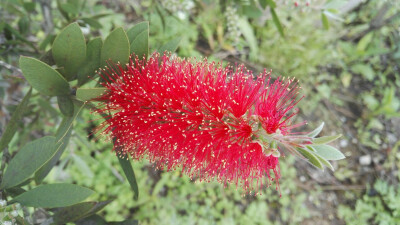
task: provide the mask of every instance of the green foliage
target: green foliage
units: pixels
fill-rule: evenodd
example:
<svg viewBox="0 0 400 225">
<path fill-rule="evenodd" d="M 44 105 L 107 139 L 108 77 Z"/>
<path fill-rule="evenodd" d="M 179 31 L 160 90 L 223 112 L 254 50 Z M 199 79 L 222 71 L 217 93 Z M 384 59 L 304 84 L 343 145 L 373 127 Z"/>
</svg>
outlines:
<svg viewBox="0 0 400 225">
<path fill-rule="evenodd" d="M 179 45 L 181 38 L 177 38 L 175 39 L 174 39 L 168 42 L 159 48 L 158 49 L 157 51 L 162 54 L 163 53 L 167 51 L 168 52 L 175 52 Z"/>
<path fill-rule="evenodd" d="M 60 69 L 65 78 L 69 81 L 75 79 L 77 72 L 81 66 L 84 62 L 86 57 L 86 44 L 85 39 L 81 30 L 77 23 L 72 23 L 63 29 L 56 37 L 53 43 L 52 48 L 52 55 L 56 64 Z"/>
<path fill-rule="evenodd" d="M 94 77 L 95 73 L 95 72 L 99 67 L 100 69 L 100 60 L 101 52 L 103 44 L 102 39 L 101 40 L 100 36 L 89 41 L 87 45 L 86 58 L 84 62 L 83 67 L 82 69 L 78 71 L 77 77 L 78 81 L 78 86 L 81 86 L 87 82 L 88 82 L 90 77 Z"/>
<path fill-rule="evenodd" d="M 5 189 L 13 187 L 25 181 L 32 175 L 45 163 L 52 157 L 60 146 L 60 144 L 56 143 L 56 137 L 46 136 L 29 143 L 22 148 L 18 153 L 10 162 L 8 167 L 4 174 L 1 185 L 0 184 L 0 189 Z"/>
<path fill-rule="evenodd" d="M 137 184 L 135 175 L 131 165 L 130 159 L 128 158 L 120 158 L 123 156 L 121 156 L 117 159 L 119 159 L 119 162 L 126 176 L 131 187 L 134 192 L 134 200 L 138 200 L 139 192 L 138 186 Z"/>
<path fill-rule="evenodd" d="M 57 96 L 58 105 L 60 110 L 62 114 L 68 117 L 69 117 L 73 116 L 74 110 L 74 105 L 72 100 L 70 96 Z"/>
<path fill-rule="evenodd" d="M 316 152 L 317 154 L 327 160 L 338 160 L 343 159 L 346 157 L 340 151 L 329 145 L 317 145 L 312 147 Z"/>
<path fill-rule="evenodd" d="M 53 182 L 61 181 L 62 174 L 69 173 L 70 177 L 65 178 L 64 182 L 76 180 L 79 185 L 94 187 L 96 194 L 92 197 L 97 199 L 108 198 L 116 198 L 104 209 L 103 213 L 108 221 L 124 219 L 130 215 L 129 209 L 136 209 L 134 218 L 140 221 L 140 224 L 173 224 L 201 223 L 242 224 L 246 223 L 253 224 L 281 224 L 277 222 L 269 222 L 277 220 L 277 215 L 274 211 L 284 208 L 285 212 L 280 216 L 282 221 L 289 224 L 296 224 L 310 216 L 309 212 L 304 208 L 307 200 L 306 194 L 292 181 L 296 179 L 296 169 L 291 166 L 295 159 L 290 156 L 284 159 L 280 165 L 281 173 L 285 175 L 280 181 L 281 198 L 275 187 L 275 183 L 268 188 L 264 188 L 258 196 L 246 195 L 244 191 L 233 186 L 225 188 L 215 181 L 208 183 L 192 180 L 182 173 L 179 169 L 175 171 L 163 172 L 155 170 L 147 160 L 136 161 L 133 166 L 140 191 L 138 202 L 133 200 L 134 194 L 128 184 L 121 185 L 120 176 L 123 171 L 118 164 L 118 158 L 109 156 L 110 146 L 105 146 L 101 142 L 88 141 L 81 138 L 76 142 L 78 148 L 85 146 L 91 149 L 101 149 L 95 152 L 95 160 L 89 160 L 83 151 L 70 150 L 82 156 L 88 163 L 90 170 L 96 175 L 96 179 L 88 179 L 80 166 L 74 163 L 69 163 L 69 168 L 63 168 L 61 164 L 49 175 L 48 180 Z M 83 128 L 86 124 L 78 124 Z M 64 160 L 70 157 L 66 154 Z M 77 131 L 83 131 L 77 127 Z M 87 117 L 90 113 L 85 113 Z"/>
<path fill-rule="evenodd" d="M 93 120 L 95 124 L 99 120 L 91 116 L 86 108 L 93 107 L 85 102 L 103 94 L 102 88 L 94 88 L 95 71 L 108 60 L 126 63 L 130 52 L 147 55 L 156 49 L 160 52 L 177 50 L 180 56 L 201 57 L 206 56 L 215 61 L 226 59 L 233 63 L 242 62 L 258 70 L 263 67 L 272 68 L 273 73 L 300 78 L 307 100 L 300 105 L 304 114 L 310 113 L 308 120 L 324 118 L 331 128 L 333 123 L 354 112 L 355 122 L 350 115 L 343 124 L 338 124 L 337 133 L 345 126 L 344 137 L 354 142 L 346 150 L 347 161 L 328 162 L 345 156 L 316 136 L 322 133 L 322 125 L 307 135 L 319 144 L 301 150 L 319 168 L 327 167 L 337 172 L 326 176 L 342 188 L 351 187 L 342 191 L 334 191 L 340 205 L 338 211 L 331 212 L 349 224 L 399 224 L 399 191 L 396 185 L 378 180 L 358 201 L 357 192 L 351 189 L 352 185 L 371 176 L 370 167 L 358 165 L 358 154 L 372 154 L 374 171 L 385 172 L 397 182 L 400 157 L 398 151 L 400 142 L 389 138 L 396 128 L 388 126 L 398 120 L 400 79 L 398 67 L 400 56 L 398 25 L 400 21 L 396 18 L 380 27 L 380 23 L 394 15 L 398 9 L 394 3 L 385 11 L 380 9 L 391 1 L 367 1 L 348 13 L 340 12 L 346 1 L 332 0 L 304 12 L 295 8 L 287 8 L 275 0 L 225 1 L 196 1 L 192 8 L 181 11 L 184 17 L 164 6 L 164 1 L 142 1 L 138 4 L 130 2 L 121 5 L 111 2 L 106 4 L 99 1 L 59 0 L 52 9 L 52 18 L 44 17 L 40 1 L 1 1 L 0 44 L 0 62 L 15 66 L 20 55 L 23 76 L 34 89 L 32 93 L 25 88 L 26 96 L 19 105 L 8 104 L 0 109 L 6 113 L 13 112 L 10 121 L 1 135 L 0 146 L 3 151 L 3 171 L 1 196 L 10 201 L 22 199 L 24 211 L 31 205 L 40 206 L 70 205 L 45 211 L 57 223 L 75 222 L 79 224 L 137 224 L 139 219 L 141 224 L 301 224 L 321 217 L 325 208 L 316 199 L 327 199 L 333 192 L 319 190 L 319 185 L 312 180 L 299 184 L 306 173 L 296 171 L 302 164 L 289 156 L 282 160 L 280 185 L 282 197 L 278 197 L 273 187 L 262 191 L 258 196 L 245 195 L 232 187 L 224 188 L 216 183 L 202 183 L 182 175 L 180 170 L 167 172 L 156 171 L 146 160 L 133 163 L 136 180 L 128 173 L 128 182 L 124 181 L 123 170 L 117 157 L 111 154 L 111 143 L 97 141 L 98 136 L 90 141 Z M 73 194 L 54 193 L 53 197 L 64 202 L 42 201 L 33 197 L 50 196 L 47 189 L 38 194 L 31 191 L 61 182 L 77 184 L 95 190 L 89 202 L 83 202 L 83 197 L 72 202 L 62 198 Z M 4 99 L 15 98 L 5 91 L 4 80 L 10 81 L 10 87 L 23 82 L 17 70 L 1 65 L 0 96 Z M 236 8 L 238 20 L 232 22 L 239 30 L 238 43 L 229 34 L 227 17 L 224 13 L 228 4 Z M 10 204 L 4 208 L 4 220 L 14 219 L 20 224 L 28 224 L 21 208 Z M 20 161 L 21 152 L 34 150 L 38 155 L 27 154 L 32 160 L 51 150 L 50 154 L 37 160 L 30 172 Z M 41 147 L 27 148 L 44 136 L 53 136 L 61 146 L 57 149 Z M 335 108 L 348 113 L 332 117 Z M 140 187 L 140 197 L 134 201 L 135 187 L 137 191 Z M 32 193 L 30 198 L 22 198 L 22 193 Z M 135 218 L 124 222 L 105 222 L 111 221 Z M 54 21 L 53 28 L 43 21 Z M 328 100 L 333 106 L 326 110 Z M 11 214 L 14 210 L 19 211 L 15 217 Z M 181 8 L 187 0 L 183 0 L 179 3 Z M 380 166 L 380 158 L 387 160 Z M 40 61 L 27 56 L 39 57 Z"/>
<path fill-rule="evenodd" d="M 130 50 L 130 46 L 128 38 L 125 31 L 121 28 L 115 28 L 117 29 L 113 30 L 105 40 L 101 50 L 100 64 L 102 67 L 107 66 L 107 62 L 120 63 L 121 65 L 125 65 L 129 60 Z"/>
<path fill-rule="evenodd" d="M 44 95 L 54 96 L 65 95 L 69 95 L 69 85 L 67 81 L 62 77 L 62 75 L 48 65 L 36 59 L 29 57 L 21 56 L 20 61 L 20 67 L 24 75 L 27 80 L 32 86 L 34 88 L 38 91 Z"/>
<path fill-rule="evenodd" d="M 149 42 L 148 43 L 149 35 L 149 23 L 147 22 L 143 22 L 136 25 L 129 30 L 127 32 L 128 37 L 131 44 L 130 47 L 130 54 L 134 53 L 139 59 L 146 58 L 148 57 L 149 51 L 148 47 L 146 48 L 142 46 L 148 46 Z"/>
<path fill-rule="evenodd" d="M 106 90 L 105 88 L 78 88 L 77 91 L 76 96 L 79 100 L 83 101 L 87 101 L 94 98 L 100 97 Z"/>
<path fill-rule="evenodd" d="M 80 203 L 70 206 L 63 208 L 55 212 L 56 213 L 52 216 L 54 217 L 54 222 L 57 224 L 63 224 L 68 222 L 72 222 L 76 221 L 85 217 L 88 217 L 96 213 L 102 209 L 108 204 L 112 201 L 104 201 L 102 202 L 86 202 Z"/>
<path fill-rule="evenodd" d="M 17 129 L 17 121 L 19 121 L 22 117 L 23 113 L 26 109 L 30 99 L 32 91 L 32 88 L 30 88 L 27 94 L 26 94 L 24 98 L 15 110 L 11 118 L 9 123 L 6 127 L 4 131 L 0 140 L 0 151 L 4 151 L 2 150 L 8 145 L 15 133 Z"/>
<path fill-rule="evenodd" d="M 56 36 L 51 48 L 41 61 L 31 57 L 20 56 L 20 65 L 22 73 L 30 85 L 49 100 L 53 96 L 57 97 L 58 107 L 64 117 L 59 126 L 55 136 L 46 136 L 30 142 L 20 149 L 10 160 L 4 174 L 1 178 L 1 192 L 14 197 L 9 202 L 18 202 L 25 207 L 34 207 L 49 208 L 62 207 L 50 218 L 58 224 L 83 219 L 92 215 L 107 205 L 111 201 L 79 203 L 94 192 L 89 189 L 71 184 L 41 184 L 45 178 L 61 158 L 72 136 L 73 123 L 85 105 L 81 100 L 86 101 L 99 96 L 105 90 L 98 91 L 99 88 L 81 88 L 76 91 L 75 82 L 78 78 L 78 84 L 83 85 L 89 81 L 88 77 L 93 75 L 100 65 L 104 65 L 110 60 L 124 64 L 128 62 L 130 52 L 129 48 L 131 45 L 123 28 L 117 28 L 108 35 L 103 45 L 101 38 L 94 38 L 87 43 L 78 23 L 71 23 Z M 2 149 L 7 146 L 17 129 L 17 121 L 23 117 L 22 112 L 26 109 L 31 96 L 31 89 L 24 99 L 14 112 L 12 119 L 1 142 Z M 148 55 L 148 28 L 144 32 L 137 33 L 131 30 L 130 35 L 137 36 L 132 42 L 135 51 Z M 72 2 L 64 3 L 58 1 L 58 5 L 65 18 L 70 19 L 74 16 L 78 16 L 79 12 L 75 10 L 78 5 Z M 125 163 L 121 161 L 125 173 L 136 194 L 134 199 L 138 199 L 138 188 L 132 168 Z M 71 156 L 74 162 L 84 168 L 85 173 L 93 177 L 86 162 L 77 155 L 73 154 Z M 48 102 L 39 99 L 38 102 L 54 113 L 58 117 L 59 115 Z M 33 179 L 37 186 L 30 190 L 26 190 L 20 187 L 30 186 Z M 58 67 L 57 71 L 52 67 Z"/>
<path fill-rule="evenodd" d="M 314 166 L 319 169 L 323 170 L 323 163 L 319 160 L 318 156 L 314 152 L 307 148 L 298 148 L 297 151 L 299 151 L 304 157 L 308 159 L 308 163 L 309 162 Z"/>
<path fill-rule="evenodd" d="M 400 223 L 400 188 L 390 185 L 386 181 L 378 180 L 374 183 L 373 188 L 368 189 L 366 194 L 360 199 L 357 200 L 355 206 L 354 211 L 347 206 L 340 206 L 338 211 L 338 215 L 345 220 L 347 224 L 377 224 L 381 225 L 388 224 L 396 224 Z"/>
<path fill-rule="evenodd" d="M 31 190 L 25 192 L 19 195 L 13 199 L 10 203 L 17 202 L 22 205 L 34 207 L 49 208 L 64 207 L 72 205 L 80 202 L 85 199 L 93 193 L 93 191 L 89 189 L 72 184 L 62 183 L 52 184 L 41 185 Z"/>
</svg>

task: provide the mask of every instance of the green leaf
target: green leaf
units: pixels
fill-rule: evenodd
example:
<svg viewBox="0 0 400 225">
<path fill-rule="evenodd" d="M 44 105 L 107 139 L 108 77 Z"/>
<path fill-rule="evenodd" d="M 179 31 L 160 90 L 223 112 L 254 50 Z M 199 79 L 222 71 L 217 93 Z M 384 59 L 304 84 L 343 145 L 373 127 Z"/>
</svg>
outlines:
<svg viewBox="0 0 400 225">
<path fill-rule="evenodd" d="M 70 97 L 71 96 L 57 96 L 58 104 L 59 108 L 63 115 L 68 116 L 73 116 L 74 110 L 74 105 Z"/>
<path fill-rule="evenodd" d="M 327 160 L 337 160 L 344 159 L 345 157 L 343 153 L 342 153 L 337 149 L 331 146 L 327 145 L 318 145 L 316 146 L 312 146 L 315 150 L 317 154 Z"/>
<path fill-rule="evenodd" d="M 61 9 L 65 12 L 71 14 L 79 14 L 79 10 L 78 9 L 74 4 L 68 3 L 64 3 L 60 5 Z"/>
<path fill-rule="evenodd" d="M 168 42 L 162 46 L 157 50 L 160 54 L 162 54 L 167 51 L 168 52 L 175 52 L 178 47 L 181 40 L 181 38 L 176 38 Z"/>
<path fill-rule="evenodd" d="M 106 225 L 108 224 L 103 218 L 96 214 L 91 216 L 84 218 L 76 222 L 76 225 Z"/>
<path fill-rule="evenodd" d="M 21 33 L 20 35 L 20 32 L 13 28 L 10 24 L 6 23 L 4 25 L 5 32 L 7 32 L 7 31 L 14 35 L 16 39 L 20 40 L 35 49 L 35 48 L 32 43 L 25 38 Z"/>
<path fill-rule="evenodd" d="M 334 171 L 334 169 L 330 162 L 326 160 L 326 159 L 321 156 L 317 154 L 316 155 L 317 151 L 311 146 L 307 146 L 308 149 L 312 151 L 312 152 L 319 160 L 319 161 L 333 171 Z"/>
<path fill-rule="evenodd" d="M 268 1 L 266 0 L 259 0 L 260 6 L 263 8 L 261 9 L 265 9 L 268 5 Z"/>
<path fill-rule="evenodd" d="M 85 106 L 85 103 L 83 103 L 75 101 L 75 109 L 73 117 L 65 117 L 59 127 L 56 133 L 57 142 L 60 142 L 69 131 L 72 130 L 73 123 L 80 113 Z"/>
<path fill-rule="evenodd" d="M 23 5 L 24 9 L 29 12 L 33 12 L 35 10 L 36 2 L 24 2 Z"/>
<path fill-rule="evenodd" d="M 312 142 L 314 146 L 315 145 L 319 145 L 329 143 L 337 139 L 343 135 L 339 134 L 338 135 L 328 136 L 326 136 L 318 138 L 314 138 Z"/>
<path fill-rule="evenodd" d="M 65 78 L 69 81 L 75 79 L 77 75 L 79 69 L 84 62 L 86 57 L 86 44 L 84 36 L 78 24 L 76 23 L 72 23 L 63 29 L 60 34 L 58 34 L 53 43 L 52 50 L 52 54 L 57 66 L 64 69 L 65 73 L 64 72 Z"/>
<path fill-rule="evenodd" d="M 69 20 L 68 12 L 64 9 L 63 9 L 61 0 L 57 0 L 57 8 L 60 12 L 62 16 L 68 20 Z"/>
<path fill-rule="evenodd" d="M 85 199 L 89 196 L 95 192 L 87 188 L 81 187 L 77 185 L 64 183 L 59 183 L 57 184 L 51 184 L 43 185 L 39 186 L 16 197 L 11 201 L 9 202 L 10 204 L 16 202 L 20 203 L 21 205 L 34 207 L 49 208 L 64 207 L 79 203 Z"/>
<path fill-rule="evenodd" d="M 369 65 L 362 64 L 360 63 L 361 64 L 356 64 L 351 67 L 351 69 L 354 73 L 359 74 L 360 74 L 368 80 L 371 81 L 374 79 L 375 75 L 375 73 L 371 66 Z"/>
<path fill-rule="evenodd" d="M 4 175 L 3 180 L 0 186 L 0 189 L 5 189 L 16 186 L 26 180 L 32 175 L 49 160 L 55 153 L 60 146 L 56 144 L 56 137 L 47 136 L 36 140 L 32 142 L 27 143 L 11 160 Z"/>
<path fill-rule="evenodd" d="M 318 158 L 320 162 L 326 166 L 331 170 L 334 171 L 334 169 L 331 163 L 317 154 L 314 155 Z"/>
<path fill-rule="evenodd" d="M 26 109 L 30 99 L 32 91 L 31 87 L 28 92 L 25 96 L 21 102 L 17 107 L 13 113 L 9 122 L 5 128 L 4 132 L 1 137 L 0 142 L 0 151 L 2 151 L 9 143 L 14 135 L 16 131 L 18 126 L 18 122 L 21 120 L 22 116 Z"/>
<path fill-rule="evenodd" d="M 82 22 L 83 21 L 90 26 L 97 29 L 101 29 L 102 27 L 101 23 L 96 20 L 96 19 L 85 17 L 86 18 L 81 18 Z"/>
<path fill-rule="evenodd" d="M 244 18 L 240 18 L 238 22 L 239 24 L 239 26 L 246 40 L 249 45 L 251 51 L 250 56 L 251 58 L 257 57 L 258 53 L 258 49 L 257 40 L 255 36 L 254 31 L 252 27 L 249 22 L 245 19 Z"/>
<path fill-rule="evenodd" d="M 120 164 L 126 176 L 131 187 L 134 192 L 134 199 L 137 200 L 138 198 L 139 192 L 138 187 L 133 169 L 129 160 L 129 158 L 125 159 L 120 157 L 118 157 Z"/>
<path fill-rule="evenodd" d="M 97 98 L 106 93 L 107 89 L 105 88 L 78 88 L 76 94 L 76 96 L 79 100 L 84 101 L 88 101 L 92 99 Z"/>
<path fill-rule="evenodd" d="M 315 154 L 309 151 L 311 150 L 300 148 L 295 148 L 306 158 L 307 158 L 309 163 L 310 163 L 317 168 L 323 170 L 324 168 L 322 164 L 318 158 L 318 157 L 314 155 Z"/>
<path fill-rule="evenodd" d="M 83 217 L 95 204 L 95 202 L 82 202 L 84 203 L 79 203 L 74 205 L 63 208 L 55 212 L 53 216 L 53 220 L 55 224 L 64 224 L 68 222 L 73 222 Z"/>
<path fill-rule="evenodd" d="M 284 37 L 284 33 L 283 28 L 279 19 L 279 18 L 276 13 L 273 7 L 270 7 L 270 11 L 272 16 L 273 21 L 279 32 L 282 37 Z"/>
<path fill-rule="evenodd" d="M 258 8 L 259 7 L 253 4 L 249 4 L 251 5 L 246 5 L 242 6 L 242 8 L 243 14 L 249 18 L 257 19 L 263 15 L 262 11 Z"/>
<path fill-rule="evenodd" d="M 322 122 L 320 126 L 319 126 L 314 130 L 307 134 L 308 137 L 312 137 L 312 138 L 317 136 L 322 130 L 324 126 L 324 122 Z"/>
<path fill-rule="evenodd" d="M 362 38 L 361 38 L 357 45 L 357 51 L 363 53 L 361 52 L 365 52 L 365 49 L 366 51 L 368 46 L 372 41 L 374 36 L 374 32 L 371 32 L 367 34 Z"/>
<path fill-rule="evenodd" d="M 147 30 L 149 30 L 149 23 L 148 21 L 144 21 L 137 24 L 131 28 L 127 31 L 127 35 L 130 43 L 132 43 L 136 37 L 144 31 Z"/>
<path fill-rule="evenodd" d="M 142 57 L 147 58 L 149 52 L 148 43 L 149 33 L 149 29 L 142 31 L 132 42 L 130 46 L 131 53 L 134 53 L 140 60 Z"/>
<path fill-rule="evenodd" d="M 65 150 L 69 142 L 71 136 L 72 130 L 73 129 L 69 129 L 67 134 L 62 138 L 60 147 L 57 149 L 56 153 L 52 156 L 50 160 L 45 163 L 39 170 L 37 170 L 34 176 L 34 179 L 36 184 L 40 184 L 43 180 L 48 174 L 54 166 L 59 160 L 61 156 Z M 65 118 L 62 123 L 63 124 L 65 120 Z"/>
<path fill-rule="evenodd" d="M 68 145 L 72 130 L 73 124 L 76 118 L 84 107 L 86 105 L 84 104 L 78 105 L 78 103 L 75 107 L 74 117 L 65 117 L 58 128 L 56 134 L 56 140 L 58 143 L 62 143 L 60 147 L 51 159 L 38 170 L 35 174 L 34 178 L 36 183 L 38 184 L 42 182 L 42 181 L 58 161 Z"/>
<path fill-rule="evenodd" d="M 101 52 L 101 63 L 100 61 L 101 66 L 106 66 L 108 61 L 110 60 L 114 63 L 119 63 L 122 65 L 124 65 L 129 62 L 130 48 L 130 46 L 128 38 L 125 32 L 122 28 L 115 28 L 117 29 L 113 30 L 105 40 Z"/>
<path fill-rule="evenodd" d="M 321 12 L 321 17 L 322 23 L 325 29 L 328 30 L 329 28 L 329 21 L 327 17 L 324 12 Z"/>
<path fill-rule="evenodd" d="M 50 34 L 46 36 L 44 40 L 40 43 L 39 48 L 41 50 L 45 50 L 47 46 L 48 45 L 53 43 L 56 36 L 51 34 Z"/>
<path fill-rule="evenodd" d="M 19 195 L 25 192 L 26 192 L 23 188 L 19 187 L 14 187 L 7 189 L 7 194 L 12 197 L 18 196 Z"/>
<path fill-rule="evenodd" d="M 265 6 L 262 6 L 265 8 L 266 5 L 268 5 L 272 8 L 275 8 L 276 6 L 276 4 L 274 0 L 262 0 L 266 3 L 261 4 Z"/>
<path fill-rule="evenodd" d="M 62 75 L 48 65 L 36 59 L 29 57 L 21 56 L 19 61 L 20 67 L 22 71 L 24 76 L 29 83 L 34 88 L 44 95 L 52 96 L 67 95 L 70 93 L 70 88 L 68 83 Z"/>
<path fill-rule="evenodd" d="M 332 11 L 334 12 L 329 12 L 332 10 L 326 10 L 324 11 L 326 16 L 330 18 L 341 22 L 345 22 L 345 20 L 339 16 L 339 13 L 335 12 L 335 10 Z"/>
<path fill-rule="evenodd" d="M 100 61 L 101 51 L 103 44 L 103 43 L 100 37 L 98 37 L 90 41 L 87 45 L 86 59 L 84 64 L 82 68 L 78 72 L 78 86 L 80 86 L 84 84 L 88 81 L 89 81 L 90 77 L 94 77 L 95 73 L 96 70 L 99 69 L 100 65 Z"/>
<path fill-rule="evenodd" d="M 57 224 L 64 224 L 68 222 L 73 222 L 80 219 L 91 216 L 92 215 L 104 208 L 105 206 L 111 202 L 112 201 L 105 201 L 101 202 L 86 202 L 80 203 L 60 209 L 60 210 L 56 211 L 54 215 L 53 214 L 54 222 Z"/>
<path fill-rule="evenodd" d="M 20 17 L 20 18 L 18 22 L 18 27 L 21 34 L 26 35 L 26 34 L 29 30 L 29 18 L 27 16 L 24 16 Z"/>
</svg>

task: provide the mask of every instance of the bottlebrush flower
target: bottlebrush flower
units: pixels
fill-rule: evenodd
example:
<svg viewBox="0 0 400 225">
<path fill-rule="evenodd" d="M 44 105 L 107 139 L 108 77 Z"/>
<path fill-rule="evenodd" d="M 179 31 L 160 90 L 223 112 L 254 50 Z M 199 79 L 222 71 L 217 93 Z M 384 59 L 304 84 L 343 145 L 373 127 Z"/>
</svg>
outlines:
<svg viewBox="0 0 400 225">
<path fill-rule="evenodd" d="M 235 68 L 222 66 L 206 60 L 196 63 L 191 60 L 154 54 L 147 61 L 136 58 L 124 67 L 120 65 L 104 70 L 100 73 L 104 81 L 100 84 L 109 89 L 107 93 L 98 99 L 101 103 L 97 113 L 108 115 L 99 128 L 103 134 L 114 140 L 114 149 L 121 155 L 129 155 L 136 160 L 146 156 L 160 168 L 174 169 L 180 165 L 187 175 L 208 181 L 216 177 L 223 184 L 231 183 L 241 185 L 246 189 L 254 189 L 253 182 L 255 179 L 259 185 L 263 184 L 263 177 L 267 176 L 269 180 L 278 180 L 280 176 L 278 161 L 279 154 L 277 143 L 284 145 L 293 145 L 293 140 L 287 138 L 293 128 L 299 125 L 292 125 L 290 120 L 298 111 L 292 110 L 299 100 L 297 83 L 292 79 L 278 79 L 272 81 L 269 73 L 265 71 L 256 77 L 242 65 Z"/>
</svg>

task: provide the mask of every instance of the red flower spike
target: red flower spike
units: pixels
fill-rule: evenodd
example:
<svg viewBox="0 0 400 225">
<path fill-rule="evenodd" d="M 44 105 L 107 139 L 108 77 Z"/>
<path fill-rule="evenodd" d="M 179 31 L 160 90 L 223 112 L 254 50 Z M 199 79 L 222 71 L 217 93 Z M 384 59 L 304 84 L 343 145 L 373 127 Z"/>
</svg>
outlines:
<svg viewBox="0 0 400 225">
<path fill-rule="evenodd" d="M 284 145 L 289 143 L 283 137 L 291 133 L 291 129 L 299 125 L 291 125 L 289 121 L 298 111 L 290 112 L 301 98 L 297 98 L 299 88 L 293 80 L 278 79 L 271 84 L 270 74 L 265 71 L 256 78 L 242 66 L 237 67 L 235 71 L 231 67 L 223 68 L 220 64 L 210 63 L 205 60 L 194 64 L 191 60 L 170 57 L 169 55 L 160 56 L 155 54 L 146 61 L 135 58 L 124 68 L 118 65 L 113 69 L 103 70 L 100 75 L 104 81 L 100 84 L 108 89 L 107 94 L 102 96 L 100 106 L 96 113 L 109 115 L 99 127 L 103 134 L 114 140 L 114 149 L 118 149 L 120 155 L 129 155 L 136 160 L 146 156 L 160 168 L 170 170 L 182 166 L 184 172 L 191 177 L 197 177 L 208 182 L 215 177 L 223 184 L 232 183 L 243 186 L 247 190 L 254 189 L 253 180 L 257 181 L 257 188 L 263 184 L 263 178 L 266 174 L 270 182 L 274 179 L 277 183 L 280 177 L 276 141 L 282 141 Z M 275 176 L 269 175 L 271 170 Z"/>
</svg>

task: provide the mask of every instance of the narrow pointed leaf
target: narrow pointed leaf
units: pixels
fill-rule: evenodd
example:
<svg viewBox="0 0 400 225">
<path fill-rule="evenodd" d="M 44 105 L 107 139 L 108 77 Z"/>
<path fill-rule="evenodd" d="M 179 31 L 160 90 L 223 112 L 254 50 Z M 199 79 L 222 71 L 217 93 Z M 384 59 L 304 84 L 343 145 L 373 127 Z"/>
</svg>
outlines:
<svg viewBox="0 0 400 225">
<path fill-rule="evenodd" d="M 108 223 L 100 216 L 96 214 L 91 216 L 90 216 L 79 220 L 78 222 L 77 220 L 76 225 L 107 225 Z"/>
<path fill-rule="evenodd" d="M 76 96 L 79 100 L 84 101 L 88 101 L 92 99 L 100 97 L 103 94 L 108 90 L 105 88 L 78 88 L 76 94 Z"/>
<path fill-rule="evenodd" d="M 100 65 L 102 66 L 106 66 L 108 61 L 112 61 L 114 63 L 120 63 L 121 65 L 125 65 L 129 60 L 130 50 L 130 46 L 128 38 L 125 32 L 122 28 L 117 28 L 111 32 L 105 40 L 101 51 L 101 58 Z"/>
<path fill-rule="evenodd" d="M 157 51 L 162 54 L 167 51 L 168 52 L 175 52 L 178 47 L 181 40 L 181 38 L 176 38 L 168 42 L 164 45 L 160 47 Z"/>
<path fill-rule="evenodd" d="M 66 27 L 58 34 L 53 43 L 52 48 L 52 54 L 57 66 L 64 69 L 63 71 L 65 71 L 64 76 L 68 81 L 73 80 L 76 76 L 79 69 L 84 62 L 86 57 L 86 44 L 84 36 L 78 24 L 76 23 L 72 23 Z"/>
<path fill-rule="evenodd" d="M 249 23 L 247 19 L 241 18 L 238 22 L 240 28 L 249 46 L 251 51 L 250 53 L 250 57 L 253 58 L 258 56 L 258 48 L 257 39 L 255 35 L 254 30 L 250 23 Z"/>
<path fill-rule="evenodd" d="M 78 102 L 74 102 L 75 104 L 74 110 L 75 109 L 73 117 L 65 117 L 57 130 L 56 134 L 56 138 L 57 142 L 63 141 L 62 140 L 72 128 L 74 120 L 78 117 L 80 113 L 85 106 L 85 103 Z"/>
<path fill-rule="evenodd" d="M 307 158 L 309 163 L 310 163 L 317 168 L 323 170 L 324 168 L 322 164 L 318 158 L 318 157 L 313 154 L 313 153 L 306 149 L 298 148 L 296 149 L 306 158 Z"/>
<path fill-rule="evenodd" d="M 29 102 L 30 96 L 31 98 L 32 88 L 30 88 L 28 92 L 25 96 L 21 102 L 17 107 L 13 113 L 10 120 L 5 129 L 4 132 L 1 137 L 0 142 L 0 151 L 2 151 L 9 143 L 14 135 L 16 131 L 18 126 L 18 122 L 20 121 L 25 110 Z"/>
<path fill-rule="evenodd" d="M 149 23 L 148 21 L 144 21 L 137 24 L 131 28 L 127 31 L 127 35 L 130 43 L 132 43 L 135 38 L 141 33 L 146 30 L 149 30 Z"/>
<path fill-rule="evenodd" d="M 60 146 L 61 145 L 56 143 L 56 137 L 46 136 L 31 142 L 30 142 L 23 147 L 21 149 L 11 160 L 3 177 L 3 180 L 0 186 L 0 189 L 4 189 L 16 186 L 26 180 L 30 177 L 52 157 Z"/>
<path fill-rule="evenodd" d="M 329 21 L 325 13 L 326 12 L 321 12 L 321 18 L 324 29 L 328 30 L 329 28 Z"/>
<path fill-rule="evenodd" d="M 333 171 L 334 171 L 334 169 L 331 163 L 327 160 L 321 156 L 317 154 L 316 153 L 315 155 L 316 151 L 313 147 L 309 146 L 307 146 L 307 148 L 313 151 L 314 153 L 315 151 L 314 155 L 319 159 L 319 161 Z"/>
<path fill-rule="evenodd" d="M 129 183 L 131 187 L 134 192 L 134 199 L 137 200 L 138 198 L 139 193 L 138 186 L 137 184 L 135 175 L 130 161 L 129 162 L 129 158 L 126 159 L 119 157 L 119 162 L 122 168 Z"/>
<path fill-rule="evenodd" d="M 50 66 L 36 59 L 30 57 L 20 56 L 19 64 L 24 76 L 31 86 L 40 92 L 41 94 L 51 96 L 68 95 L 70 91 L 69 85 L 65 78 Z"/>
<path fill-rule="evenodd" d="M 344 154 L 337 149 L 329 145 L 315 145 L 317 146 L 312 146 L 316 151 L 317 154 L 327 160 L 338 160 L 343 159 L 345 158 Z"/>
<path fill-rule="evenodd" d="M 91 216 L 92 215 L 104 208 L 105 206 L 111 202 L 112 201 L 104 201 L 102 202 L 85 202 L 66 207 L 59 210 L 53 215 L 54 221 L 57 224 L 64 224 L 68 222 L 73 222 L 80 219 Z"/>
<path fill-rule="evenodd" d="M 319 145 L 329 143 L 337 139 L 343 135 L 339 134 L 338 135 L 328 136 L 326 136 L 318 138 L 314 138 L 312 142 L 314 146 L 315 145 Z"/>
<path fill-rule="evenodd" d="M 130 50 L 132 54 L 133 53 L 141 59 L 142 57 L 147 58 L 149 51 L 148 45 L 149 33 L 149 29 L 142 31 L 132 42 L 130 46 Z"/>
<path fill-rule="evenodd" d="M 8 191 L 6 191 L 9 196 L 14 197 L 19 195 L 25 192 L 26 192 L 23 188 L 19 187 L 13 187 L 8 189 L 6 190 Z"/>
<path fill-rule="evenodd" d="M 322 122 L 320 126 L 319 126 L 314 130 L 307 134 L 308 137 L 316 137 L 322 130 L 324 126 L 324 122 Z"/>
<path fill-rule="evenodd" d="M 87 188 L 72 184 L 62 183 L 57 184 L 51 184 L 43 185 L 39 186 L 20 195 L 14 198 L 10 203 L 18 202 L 22 205 L 26 206 L 46 208 L 51 208 L 71 206 L 71 205 L 76 204 L 82 201 L 95 192 Z"/>
<path fill-rule="evenodd" d="M 284 37 L 284 33 L 283 28 L 279 19 L 279 18 L 276 13 L 273 7 L 270 7 L 270 11 L 272 16 L 273 21 L 281 36 Z"/>
<path fill-rule="evenodd" d="M 74 205 L 59 209 L 53 216 L 53 219 L 55 224 L 64 224 L 69 222 L 73 222 L 83 217 L 95 204 L 95 202 L 82 202 L 84 203 L 79 203 Z"/>
</svg>

